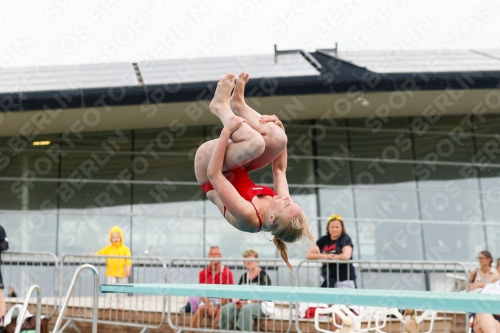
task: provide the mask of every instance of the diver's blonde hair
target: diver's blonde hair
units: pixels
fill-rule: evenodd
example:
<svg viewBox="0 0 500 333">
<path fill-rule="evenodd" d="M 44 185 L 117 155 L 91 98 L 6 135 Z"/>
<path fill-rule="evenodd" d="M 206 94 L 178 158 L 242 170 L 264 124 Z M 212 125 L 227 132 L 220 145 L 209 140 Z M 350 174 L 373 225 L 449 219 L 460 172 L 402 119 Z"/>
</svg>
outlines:
<svg viewBox="0 0 500 333">
<path fill-rule="evenodd" d="M 270 231 L 274 237 L 273 241 L 279 252 L 282 258 L 290 269 L 290 270 L 294 270 L 288 260 L 288 251 L 285 242 L 290 243 L 298 241 L 303 237 L 314 243 L 314 240 L 311 229 L 306 218 L 305 214 L 301 211 L 299 215 L 295 216 L 290 220 L 286 220 L 279 216 L 276 216 L 274 221 L 272 224 Z"/>
</svg>

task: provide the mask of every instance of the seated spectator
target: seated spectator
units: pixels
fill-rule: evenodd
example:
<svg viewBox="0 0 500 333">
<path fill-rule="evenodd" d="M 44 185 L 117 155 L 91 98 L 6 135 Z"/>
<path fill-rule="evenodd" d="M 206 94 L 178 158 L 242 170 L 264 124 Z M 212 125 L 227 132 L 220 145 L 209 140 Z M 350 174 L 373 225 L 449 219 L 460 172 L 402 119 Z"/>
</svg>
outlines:
<svg viewBox="0 0 500 333">
<path fill-rule="evenodd" d="M 233 273 L 219 261 L 211 261 L 209 265 L 199 273 L 199 284 L 234 284 Z M 212 317 L 212 329 L 215 323 L 215 318 L 218 318 L 220 309 L 221 306 L 225 305 L 228 301 L 227 299 L 213 298 L 201 297 L 199 306 L 192 318 L 191 327 L 198 328 L 201 320 L 207 315 Z M 222 255 L 218 246 L 213 246 L 209 248 L 208 258 L 221 258 Z"/>
<path fill-rule="evenodd" d="M 484 313 L 477 313 L 474 318 L 473 327 L 474 333 L 500 333 L 500 315 L 496 315 Z M 500 295 L 500 281 L 498 280 L 494 283 L 486 284 L 481 293 L 484 294 L 493 294 Z"/>
<path fill-rule="evenodd" d="M 224 330 L 233 330 L 235 325 L 240 331 L 253 331 L 254 319 L 265 316 L 261 308 L 261 302 L 257 300 L 245 300 L 237 299 L 223 306 L 220 312 L 220 320 L 219 327 Z M 264 269 L 260 268 L 258 261 L 244 261 L 244 265 L 247 270 L 241 277 L 239 281 L 240 285 L 244 284 L 257 285 L 271 285 L 271 281 Z M 243 253 L 243 258 L 254 259 L 258 258 L 258 253 L 254 250 L 248 250 Z"/>
<path fill-rule="evenodd" d="M 492 265 L 493 258 L 490 252 L 486 250 L 479 252 L 478 257 L 479 267 L 471 270 L 470 272 L 469 279 L 470 286 L 469 287 L 469 291 L 479 288 L 484 288 L 486 284 L 496 282 L 500 277 L 500 275 L 497 269 L 493 268 Z M 466 285 L 464 282 L 462 289 L 466 289 Z"/>
<path fill-rule="evenodd" d="M 8 296 L 9 298 L 13 298 L 17 297 L 17 295 L 15 291 L 12 286 L 9 286 L 8 289 Z"/>
</svg>

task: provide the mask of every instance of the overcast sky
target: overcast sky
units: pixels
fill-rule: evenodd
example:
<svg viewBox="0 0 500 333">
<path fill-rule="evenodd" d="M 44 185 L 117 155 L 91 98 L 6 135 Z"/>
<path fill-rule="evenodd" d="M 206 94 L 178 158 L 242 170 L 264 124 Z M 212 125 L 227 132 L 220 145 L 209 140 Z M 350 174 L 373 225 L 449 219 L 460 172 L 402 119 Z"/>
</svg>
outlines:
<svg viewBox="0 0 500 333">
<path fill-rule="evenodd" d="M 48 64 L 55 65 L 112 62 L 135 62 L 139 60 L 224 56 L 272 53 L 274 43 L 281 49 L 300 48 L 313 51 L 317 48 L 332 48 L 338 41 L 339 49 L 348 51 L 391 49 L 500 49 L 500 2 L 492 0 L 429 0 L 409 1 L 347 0 L 273 1 L 269 0 L 219 1 L 184 0 L 180 1 L 143 0 L 127 1 L 109 0 L 97 1 L 44 0 L 30 1 L 0 1 L 0 67 L 21 67 Z"/>
</svg>

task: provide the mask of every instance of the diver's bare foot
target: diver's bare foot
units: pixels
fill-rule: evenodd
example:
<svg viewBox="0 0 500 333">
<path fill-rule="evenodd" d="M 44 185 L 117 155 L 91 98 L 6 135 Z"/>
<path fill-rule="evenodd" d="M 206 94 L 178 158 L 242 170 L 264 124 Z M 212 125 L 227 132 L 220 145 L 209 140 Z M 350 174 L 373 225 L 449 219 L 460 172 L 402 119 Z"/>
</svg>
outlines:
<svg viewBox="0 0 500 333">
<path fill-rule="evenodd" d="M 235 75 L 230 73 L 221 78 L 217 85 L 217 87 L 213 98 L 209 106 L 209 110 L 215 115 L 219 117 L 221 116 L 220 112 L 226 110 L 230 110 L 229 100 L 230 98 L 231 92 L 234 86 L 234 81 Z"/>
<path fill-rule="evenodd" d="M 238 77 L 234 91 L 230 99 L 230 105 L 232 110 L 239 113 L 239 108 L 240 110 L 243 105 L 245 105 L 244 96 L 244 92 L 246 83 L 249 81 L 249 74 L 245 72 L 241 72 Z"/>
</svg>

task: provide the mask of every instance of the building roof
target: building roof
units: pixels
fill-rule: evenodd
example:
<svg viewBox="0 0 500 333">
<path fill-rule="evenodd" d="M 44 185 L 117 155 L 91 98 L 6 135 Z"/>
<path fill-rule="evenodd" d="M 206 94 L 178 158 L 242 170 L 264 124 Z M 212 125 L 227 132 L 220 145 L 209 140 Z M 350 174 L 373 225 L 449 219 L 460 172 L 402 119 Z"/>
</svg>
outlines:
<svg viewBox="0 0 500 333">
<path fill-rule="evenodd" d="M 197 125 L 215 124 L 218 120 L 207 109 L 219 78 L 229 72 L 249 71 L 251 78 L 246 87 L 247 97 L 259 97 L 259 112 L 280 114 L 281 110 L 297 119 L 315 119 L 333 110 L 332 117 L 366 117 L 381 116 L 381 109 L 393 116 L 420 116 L 424 110 L 434 103 L 444 103 L 442 95 L 455 90 L 464 92 L 460 101 L 446 107 L 447 114 L 466 114 L 488 98 L 490 91 L 500 88 L 500 51 L 491 50 L 457 51 L 451 55 L 440 51 L 382 51 L 376 52 L 366 51 L 354 53 L 340 50 L 320 50 L 310 53 L 300 50 L 277 51 L 273 54 L 253 56 L 209 58 L 87 65 L 0 69 L 0 112 L 7 112 L 9 116 L 0 126 L 3 135 L 17 135 L 26 123 L 42 119 L 45 123 L 36 128 L 39 133 L 63 133 L 68 126 L 81 119 L 88 108 L 99 110 L 101 121 L 94 127 L 84 129 L 88 131 L 106 130 L 117 128 L 146 128 L 159 127 L 174 120 Z M 393 92 L 404 93 L 412 101 L 396 108 L 386 106 L 388 101 L 394 103 Z M 50 117 L 57 116 L 57 121 L 47 121 L 36 113 L 41 110 L 72 110 L 67 112 L 51 113 Z M 153 117 L 157 113 L 164 118 Z"/>
<path fill-rule="evenodd" d="M 309 76 L 316 76 L 321 73 L 315 68 L 300 54 L 295 54 L 289 54 L 280 56 L 276 61 L 273 54 L 249 56 L 185 59 L 181 59 L 157 61 L 144 61 L 138 63 L 141 74 L 146 85 L 190 83 L 197 82 L 217 82 L 224 73 L 233 73 L 237 74 L 243 71 L 251 73 L 252 78 L 279 78 Z"/>
<path fill-rule="evenodd" d="M 328 54 L 355 65 L 377 73 L 431 73 L 454 72 L 495 71 L 500 71 L 500 50 L 455 50 L 443 49 L 441 50 L 417 50 L 413 51 L 403 50 L 363 51 L 322 51 Z"/>
<path fill-rule="evenodd" d="M 0 69 L 0 93 L 16 93 L 42 91 L 76 90 L 90 88 L 103 88 L 127 86 L 136 86 L 139 84 L 132 65 L 129 63 L 108 63 L 106 64 L 93 64 L 62 66 L 47 66 L 16 68 Z"/>
</svg>

